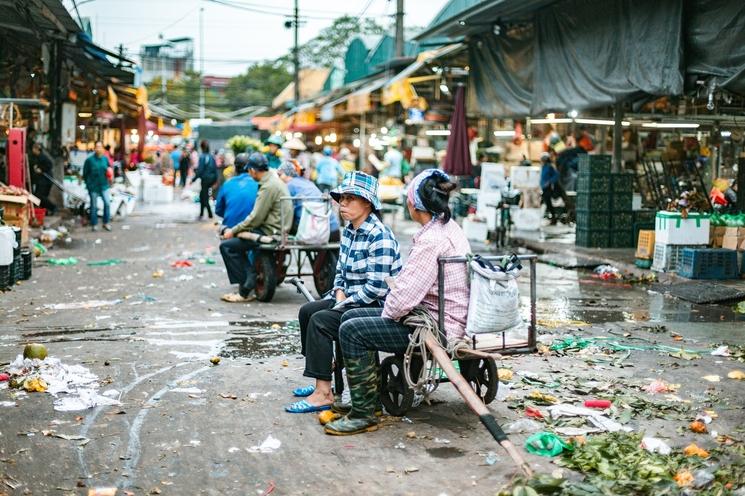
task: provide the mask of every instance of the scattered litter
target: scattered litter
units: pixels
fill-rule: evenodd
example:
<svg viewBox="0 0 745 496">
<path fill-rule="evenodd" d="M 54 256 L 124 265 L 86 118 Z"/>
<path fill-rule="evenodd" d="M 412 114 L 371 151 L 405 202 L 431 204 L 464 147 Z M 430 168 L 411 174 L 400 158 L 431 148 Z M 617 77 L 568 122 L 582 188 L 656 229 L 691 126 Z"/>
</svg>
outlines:
<svg viewBox="0 0 745 496">
<path fill-rule="evenodd" d="M 319 413 L 318 417 L 320 425 L 325 425 L 330 422 L 334 421 L 340 418 L 342 416 L 331 410 L 326 410 Z M 257 393 L 252 393 L 253 396 Z"/>
<path fill-rule="evenodd" d="M 652 453 L 658 453 L 662 455 L 669 455 L 672 451 L 670 446 L 664 441 L 658 438 L 652 437 L 644 437 L 641 442 L 641 446 L 649 452 Z"/>
<path fill-rule="evenodd" d="M 534 390 L 525 397 L 530 400 L 531 400 L 540 405 L 551 405 L 555 404 L 559 402 L 558 398 L 552 395 L 540 392 L 539 390 Z"/>
<path fill-rule="evenodd" d="M 121 264 L 126 263 L 122 260 L 117 258 L 110 258 L 112 259 L 107 259 L 96 261 L 91 261 L 87 262 L 87 266 L 112 266 Z"/>
<path fill-rule="evenodd" d="M 44 360 L 48 356 L 48 352 L 47 348 L 43 344 L 33 343 L 29 343 L 24 347 L 23 354 L 23 359 L 33 359 Z"/>
<path fill-rule="evenodd" d="M 232 447 L 228 449 L 228 452 L 231 453 L 239 452 L 240 450 L 240 448 L 236 447 Z"/>
<path fill-rule="evenodd" d="M 170 390 L 170 392 L 175 393 L 197 394 L 200 394 L 204 392 L 203 390 L 195 387 L 191 387 L 187 388 L 175 388 Z"/>
<path fill-rule="evenodd" d="M 592 409 L 566 404 L 559 404 L 548 407 L 552 418 L 558 418 L 564 416 L 574 417 L 575 416 L 586 417 L 589 422 L 596 427 L 605 431 L 614 432 L 622 430 L 627 432 L 633 430 L 629 427 L 627 427 L 601 414 L 597 411 Z"/>
<path fill-rule="evenodd" d="M 51 258 L 47 260 L 47 263 L 57 266 L 69 266 L 78 264 L 77 258 L 73 257 L 67 258 Z"/>
<path fill-rule="evenodd" d="M 731 370 L 727 375 L 728 378 L 736 380 L 745 380 L 745 373 L 741 370 Z"/>
<path fill-rule="evenodd" d="M 88 496 L 117 496 L 117 488 L 115 487 L 113 488 L 90 488 L 88 491 Z"/>
<path fill-rule="evenodd" d="M 176 278 L 177 281 L 186 281 L 193 280 L 195 276 L 183 274 Z"/>
<path fill-rule="evenodd" d="M 589 408 L 604 409 L 610 408 L 613 403 L 609 400 L 603 400 L 596 399 L 592 400 L 587 400 L 584 402 L 584 406 Z"/>
<path fill-rule="evenodd" d="M 706 375 L 701 378 L 709 382 L 720 382 L 721 377 L 718 375 Z"/>
<path fill-rule="evenodd" d="M 131 226 L 129 225 L 122 225 L 121 228 L 121 230 L 130 230 L 131 228 Z"/>
<path fill-rule="evenodd" d="M 666 393 L 671 393 L 675 392 L 679 389 L 680 385 L 678 384 L 670 384 L 660 379 L 656 379 L 646 386 L 644 386 L 643 390 L 651 394 Z"/>
<path fill-rule="evenodd" d="M 420 471 L 418 467 L 407 467 L 404 469 L 404 473 L 407 474 L 416 472 Z"/>
<path fill-rule="evenodd" d="M 450 444 L 450 440 L 436 437 L 434 440 L 435 443 L 442 444 Z"/>
<path fill-rule="evenodd" d="M 600 265 L 593 270 L 594 276 L 602 280 L 609 280 L 622 279 L 623 277 L 619 269 L 610 265 Z"/>
<path fill-rule="evenodd" d="M 104 405 L 121 405 L 119 401 L 98 394 L 99 381 L 97 376 L 81 365 L 65 365 L 58 358 L 48 357 L 44 360 L 23 358 L 21 354 L 9 365 L 7 370 L 12 382 L 29 391 L 45 391 L 55 397 L 54 404 L 54 409 L 58 411 L 76 411 Z"/>
<path fill-rule="evenodd" d="M 534 420 L 527 418 L 523 418 L 510 423 L 505 425 L 504 431 L 509 434 L 525 433 L 536 432 L 541 430 L 545 427 L 542 424 Z"/>
<path fill-rule="evenodd" d="M 729 347 L 730 346 L 725 345 L 717 347 L 715 350 L 714 349 L 711 353 L 712 356 L 719 356 L 728 357 L 730 356 Z"/>
<path fill-rule="evenodd" d="M 701 448 L 694 443 L 692 443 L 685 447 L 683 451 L 684 455 L 688 457 L 692 457 L 694 456 L 702 458 L 707 458 L 710 456 L 709 452 Z"/>
<path fill-rule="evenodd" d="M 170 264 L 172 268 L 188 268 L 193 266 L 192 262 L 191 261 L 182 259 L 183 260 L 177 260 L 173 262 Z"/>
<path fill-rule="evenodd" d="M 531 435 L 525 442 L 525 448 L 529 453 L 546 457 L 551 457 L 559 455 L 565 450 L 569 451 L 573 450 L 573 446 L 564 441 L 562 438 L 553 433 L 544 431 Z"/>
<path fill-rule="evenodd" d="M 9 380 L 10 378 L 10 376 L 8 374 L 4 373 L 0 373 L 0 382 L 4 382 Z"/>
<path fill-rule="evenodd" d="M 553 429 L 556 433 L 565 436 L 573 437 L 580 436 L 584 436 L 588 434 L 603 432 L 603 429 L 598 428 L 594 427 L 558 427 Z"/>
<path fill-rule="evenodd" d="M 487 465 L 495 465 L 500 459 L 496 454 L 495 452 L 491 451 L 490 451 L 486 454 L 485 459 L 485 461 Z"/>
<path fill-rule="evenodd" d="M 218 365 L 220 363 L 221 359 L 219 356 L 214 356 L 210 358 L 210 362 L 214 365 Z"/>
<path fill-rule="evenodd" d="M 237 396 L 233 394 L 225 393 L 220 393 L 219 396 L 224 399 L 228 399 L 235 400 L 237 399 Z"/>
<path fill-rule="evenodd" d="M 107 306 L 112 306 L 121 303 L 122 300 L 90 300 L 88 301 L 52 304 L 46 304 L 43 308 L 55 310 L 62 310 L 85 309 L 95 308 Z"/>
<path fill-rule="evenodd" d="M 544 415 L 543 414 L 539 409 L 531 407 L 526 407 L 525 410 L 525 414 L 527 417 L 540 419 L 544 419 Z"/>
<path fill-rule="evenodd" d="M 250 453 L 271 453 L 279 449 L 281 445 L 281 441 L 275 438 L 270 434 L 260 445 L 245 449 Z"/>
<path fill-rule="evenodd" d="M 13 407 L 17 406 L 17 403 L 13 401 L 0 401 L 0 407 Z"/>
<path fill-rule="evenodd" d="M 164 270 L 160 269 L 158 269 L 152 273 L 152 277 L 155 278 L 162 278 L 165 274 Z"/>
<path fill-rule="evenodd" d="M 511 380 L 513 377 L 513 371 L 509 369 L 501 368 L 500 367 L 497 371 L 499 381 L 503 382 L 507 382 Z"/>
<path fill-rule="evenodd" d="M 690 471 L 685 469 L 682 469 L 677 472 L 673 478 L 673 479 L 679 487 L 686 487 L 692 485 L 694 478 Z"/>
<path fill-rule="evenodd" d="M 413 421 L 409 418 L 405 416 L 403 417 L 401 417 L 401 421 L 405 423 L 412 424 L 413 424 Z"/>
<path fill-rule="evenodd" d="M 394 446 L 394 449 L 406 449 L 406 447 L 404 443 L 400 442 Z"/>
</svg>

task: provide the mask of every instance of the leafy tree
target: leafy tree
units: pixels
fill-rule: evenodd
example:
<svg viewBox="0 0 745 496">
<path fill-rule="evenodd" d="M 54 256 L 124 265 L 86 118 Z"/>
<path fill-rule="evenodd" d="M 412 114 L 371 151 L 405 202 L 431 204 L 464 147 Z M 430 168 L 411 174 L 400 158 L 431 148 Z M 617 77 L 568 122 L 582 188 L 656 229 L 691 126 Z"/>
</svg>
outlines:
<svg viewBox="0 0 745 496">
<path fill-rule="evenodd" d="M 285 61 L 278 60 L 276 61 L 265 61 L 251 65 L 244 74 L 232 78 L 226 89 L 225 94 L 228 106 L 235 109 L 254 105 L 270 105 L 273 98 L 288 84 L 294 79 Z"/>
<path fill-rule="evenodd" d="M 300 46 L 299 56 L 301 67 L 331 67 L 344 56 L 346 49 L 350 40 L 357 35 L 376 35 L 385 33 L 386 29 L 371 18 L 361 18 L 345 15 L 336 19 L 329 27 L 322 29 L 318 35 L 308 42 Z M 292 52 L 278 59 L 291 65 L 293 60 Z"/>
</svg>

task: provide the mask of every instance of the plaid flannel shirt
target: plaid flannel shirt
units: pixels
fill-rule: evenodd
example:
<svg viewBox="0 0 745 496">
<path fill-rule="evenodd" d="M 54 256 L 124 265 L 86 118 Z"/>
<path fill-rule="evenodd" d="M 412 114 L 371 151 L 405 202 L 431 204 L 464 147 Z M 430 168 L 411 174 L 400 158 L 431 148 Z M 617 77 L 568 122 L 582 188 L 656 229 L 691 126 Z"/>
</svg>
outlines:
<svg viewBox="0 0 745 496">
<path fill-rule="evenodd" d="M 413 238 L 413 243 L 406 263 L 395 281 L 395 288 L 391 290 L 386 299 L 382 316 L 397 321 L 408 314 L 421 303 L 434 318 L 438 320 L 438 257 L 464 256 L 471 251 L 470 245 L 464 233 L 455 221 L 451 220 L 444 224 L 439 220 L 435 219 L 422 227 Z M 444 324 L 446 336 L 450 340 L 461 338 L 465 333 L 470 293 L 466 264 L 445 264 L 444 269 L 444 280 L 446 291 L 444 297 L 445 317 Z"/>
<path fill-rule="evenodd" d="M 384 278 L 397 275 L 401 269 L 401 262 L 398 243 L 393 234 L 373 213 L 372 214 L 356 229 L 350 224 L 344 229 L 333 288 L 329 296 L 333 299 L 337 289 L 342 289 L 347 296 L 345 300 L 336 304 L 335 308 L 351 305 L 370 304 L 377 300 L 382 302 L 389 290 Z"/>
</svg>

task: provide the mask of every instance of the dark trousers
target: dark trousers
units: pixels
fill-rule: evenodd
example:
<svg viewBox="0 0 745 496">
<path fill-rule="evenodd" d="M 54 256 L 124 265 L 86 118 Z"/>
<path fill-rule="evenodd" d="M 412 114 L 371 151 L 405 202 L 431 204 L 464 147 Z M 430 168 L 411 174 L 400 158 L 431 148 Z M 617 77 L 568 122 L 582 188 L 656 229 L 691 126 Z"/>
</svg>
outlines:
<svg viewBox="0 0 745 496">
<path fill-rule="evenodd" d="M 209 203 L 210 197 L 210 188 L 203 184 L 199 194 L 200 206 L 200 212 L 199 217 L 202 217 L 206 208 L 208 216 L 211 220 L 213 218 L 213 214 Z"/>
<path fill-rule="evenodd" d="M 565 192 L 563 188 L 560 184 L 556 183 L 556 184 L 549 185 L 545 188 L 542 189 L 542 201 L 546 204 L 547 210 L 552 220 L 556 220 L 556 215 L 552 200 L 554 198 L 561 197 L 563 200 L 565 205 L 568 205 L 568 199 Z"/>
<path fill-rule="evenodd" d="M 49 199 L 49 195 L 51 191 L 51 183 L 41 182 L 35 186 L 34 191 L 35 196 L 39 197 L 40 203 L 39 207 L 46 209 L 48 214 L 52 215 L 56 212 L 57 208 L 55 204 Z"/>
<path fill-rule="evenodd" d="M 245 297 L 256 287 L 256 270 L 253 264 L 249 263 L 248 256 L 249 251 L 255 249 L 260 243 L 235 237 L 227 240 L 223 240 L 220 244 L 220 252 L 224 262 L 228 275 L 230 284 L 239 284 L 239 293 Z"/>
<path fill-rule="evenodd" d="M 180 185 L 183 189 L 186 185 L 186 184 L 188 176 L 188 168 L 183 167 L 179 169 L 179 175 Z"/>
<path fill-rule="evenodd" d="M 299 321 L 301 329 L 301 340 L 302 352 L 306 359 L 305 369 L 303 375 L 307 377 L 328 381 L 332 381 L 333 344 L 339 335 L 339 329 L 343 315 L 348 311 L 357 308 L 370 308 L 379 307 L 378 303 L 365 307 L 346 307 L 339 309 L 333 309 L 334 300 L 320 300 L 307 303 L 301 307 L 299 314 Z"/>
<path fill-rule="evenodd" d="M 392 353 L 404 353 L 409 345 L 409 336 L 412 330 L 401 323 L 381 316 L 381 312 L 374 312 L 369 309 L 357 309 L 346 313 L 342 320 L 339 332 L 339 339 L 344 355 L 351 359 L 364 359 L 369 351 L 382 351 Z"/>
</svg>

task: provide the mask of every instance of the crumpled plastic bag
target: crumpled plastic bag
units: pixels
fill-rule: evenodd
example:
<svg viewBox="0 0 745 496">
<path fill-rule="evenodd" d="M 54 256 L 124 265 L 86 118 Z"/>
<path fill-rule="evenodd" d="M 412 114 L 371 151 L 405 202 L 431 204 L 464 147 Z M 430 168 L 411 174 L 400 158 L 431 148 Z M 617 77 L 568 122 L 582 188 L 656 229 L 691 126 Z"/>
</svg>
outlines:
<svg viewBox="0 0 745 496">
<path fill-rule="evenodd" d="M 547 457 L 552 457 L 561 454 L 564 450 L 573 451 L 573 446 L 565 441 L 554 433 L 544 431 L 532 435 L 525 441 L 525 448 L 529 453 Z"/>
</svg>

